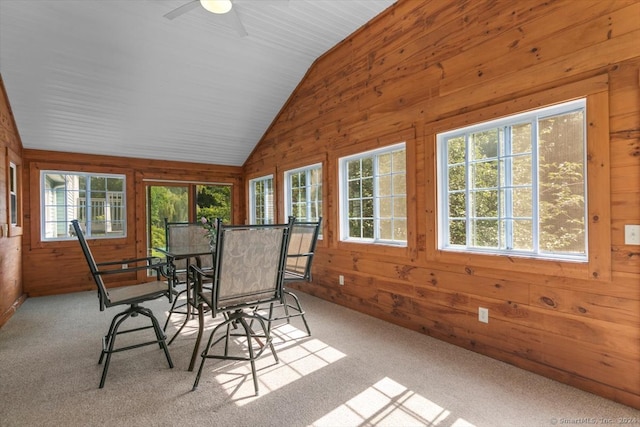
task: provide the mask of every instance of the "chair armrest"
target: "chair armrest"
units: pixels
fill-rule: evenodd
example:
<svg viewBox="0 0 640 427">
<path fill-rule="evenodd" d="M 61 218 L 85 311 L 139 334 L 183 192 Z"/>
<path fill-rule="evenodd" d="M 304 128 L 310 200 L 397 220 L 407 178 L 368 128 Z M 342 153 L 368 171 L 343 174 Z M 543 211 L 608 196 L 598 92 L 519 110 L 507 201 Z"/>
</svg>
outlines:
<svg viewBox="0 0 640 427">
<path fill-rule="evenodd" d="M 189 275 L 193 277 L 195 287 L 193 293 L 196 305 L 200 303 L 198 300 L 203 290 L 203 277 L 213 279 L 213 270 L 208 268 L 204 269 L 196 265 L 191 264 L 190 269 Z"/>
<path fill-rule="evenodd" d="M 153 264 L 153 261 L 159 260 L 162 258 L 152 256 L 150 257 L 146 257 L 120 260 L 97 263 L 95 264 L 98 266 L 118 265 L 127 264 L 135 264 L 143 261 L 147 262 L 148 265 Z"/>
<path fill-rule="evenodd" d="M 160 258 L 156 257 L 146 257 L 144 258 L 128 259 L 124 260 L 99 263 L 95 264 L 99 267 L 122 265 L 127 265 L 127 267 L 123 268 L 99 269 L 96 273 L 101 275 L 120 274 L 128 273 L 143 270 L 147 270 L 151 269 L 156 270 L 158 277 L 161 275 L 168 278 L 168 269 L 172 266 L 168 261 L 160 262 Z M 129 265 L 132 264 L 138 264 L 144 261 L 145 265 Z"/>
</svg>

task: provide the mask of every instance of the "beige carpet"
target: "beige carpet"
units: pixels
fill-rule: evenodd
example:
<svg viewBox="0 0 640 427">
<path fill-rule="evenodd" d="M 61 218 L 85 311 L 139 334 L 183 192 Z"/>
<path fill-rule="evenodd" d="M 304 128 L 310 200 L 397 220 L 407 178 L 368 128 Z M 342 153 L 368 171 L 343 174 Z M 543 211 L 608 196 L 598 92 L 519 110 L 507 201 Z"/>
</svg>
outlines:
<svg viewBox="0 0 640 427">
<path fill-rule="evenodd" d="M 97 389 L 102 369 L 97 363 L 101 339 L 116 309 L 99 312 L 95 292 L 28 299 L 0 331 L 0 426 L 332 426 L 541 426 L 585 424 L 585 420 L 613 420 L 615 426 L 622 417 L 640 419 L 640 411 L 607 400 L 485 357 L 309 296 L 299 293 L 312 331 L 312 337 L 305 336 L 300 318 L 275 328 L 275 342 L 280 364 L 267 354 L 258 362 L 261 395 L 255 397 L 248 363 L 209 360 L 206 364 L 199 388 L 191 392 L 195 373 L 187 371 L 197 321 L 193 320 L 169 348 L 176 368 L 169 369 L 161 351 L 153 345 L 113 355 L 105 389 Z M 148 304 L 163 322 L 169 304 L 166 300 Z"/>
</svg>

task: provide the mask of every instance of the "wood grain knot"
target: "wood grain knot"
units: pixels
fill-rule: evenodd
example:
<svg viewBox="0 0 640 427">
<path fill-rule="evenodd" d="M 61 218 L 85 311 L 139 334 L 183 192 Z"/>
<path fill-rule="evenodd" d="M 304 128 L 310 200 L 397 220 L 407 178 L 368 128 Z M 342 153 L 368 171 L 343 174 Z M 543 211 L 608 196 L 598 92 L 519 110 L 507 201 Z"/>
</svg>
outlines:
<svg viewBox="0 0 640 427">
<path fill-rule="evenodd" d="M 556 305 L 555 301 L 551 298 L 544 296 L 540 298 L 541 302 L 551 307 L 556 307 Z"/>
</svg>

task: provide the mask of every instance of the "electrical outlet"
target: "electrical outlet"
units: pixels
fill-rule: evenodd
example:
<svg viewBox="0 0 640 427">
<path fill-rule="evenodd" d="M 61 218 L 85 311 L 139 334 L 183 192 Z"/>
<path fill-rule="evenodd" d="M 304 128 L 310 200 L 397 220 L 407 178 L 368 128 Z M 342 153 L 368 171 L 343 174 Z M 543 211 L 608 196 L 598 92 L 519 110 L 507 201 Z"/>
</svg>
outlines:
<svg viewBox="0 0 640 427">
<path fill-rule="evenodd" d="M 344 277 L 343 275 L 339 275 L 339 285 L 344 285 Z"/>
<path fill-rule="evenodd" d="M 128 268 L 128 264 L 124 263 L 126 264 L 122 264 L 122 269 L 126 269 Z"/>
<path fill-rule="evenodd" d="M 640 245 L 640 225 L 625 225 L 625 245 Z"/>
<path fill-rule="evenodd" d="M 480 322 L 487 323 L 489 322 L 489 311 L 487 308 L 479 307 L 478 312 L 478 319 Z"/>
</svg>

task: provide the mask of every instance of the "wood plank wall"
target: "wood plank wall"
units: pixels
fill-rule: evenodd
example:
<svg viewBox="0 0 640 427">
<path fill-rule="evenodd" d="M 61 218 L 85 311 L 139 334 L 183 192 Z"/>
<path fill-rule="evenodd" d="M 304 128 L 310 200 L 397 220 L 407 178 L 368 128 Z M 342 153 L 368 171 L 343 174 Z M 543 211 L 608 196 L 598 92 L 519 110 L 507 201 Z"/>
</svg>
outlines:
<svg viewBox="0 0 640 427">
<path fill-rule="evenodd" d="M 54 170 L 125 174 L 127 184 L 127 223 L 128 235 L 126 239 L 99 239 L 91 241 L 93 255 L 99 261 L 132 258 L 147 256 L 146 237 L 146 181 L 212 182 L 232 184 L 233 221 L 244 222 L 244 183 L 241 167 L 222 166 L 153 160 L 24 149 L 24 179 L 28 184 L 24 190 L 24 210 L 29 213 L 25 216 L 23 243 L 24 281 L 24 291 L 29 297 L 96 289 L 77 240 L 58 242 L 40 242 L 40 170 Z M 110 287 L 132 283 L 133 277 L 125 281 L 108 283 Z"/>
<path fill-rule="evenodd" d="M 283 171 L 323 161 L 324 235 L 314 262 L 314 282 L 296 288 L 328 300 L 487 355 L 640 409 L 640 247 L 624 244 L 624 225 L 640 223 L 640 1 L 450 0 L 417 1 L 402 0 L 317 61 L 300 84 L 245 164 L 245 178 L 274 173 L 279 219 L 283 219 Z M 443 253 L 437 250 L 434 136 L 437 131 L 588 94 L 590 114 L 599 118 L 589 125 L 589 199 L 590 265 L 570 266 L 562 263 Z M 409 210 L 408 249 L 346 243 L 339 240 L 337 166 L 339 157 L 403 140 L 407 141 Z M 479 305 L 490 309 L 490 323 L 482 324 L 476 319 Z M 345 275 L 345 286 L 338 286 L 339 274 Z"/>
<path fill-rule="evenodd" d="M 22 145 L 2 79 L 0 75 L 0 327 L 6 322 L 24 300 L 22 281 L 22 236 L 14 233 L 9 233 L 8 190 L 9 192 L 7 169 L 9 152 L 15 153 L 16 159 L 20 160 L 22 153 Z"/>
</svg>

